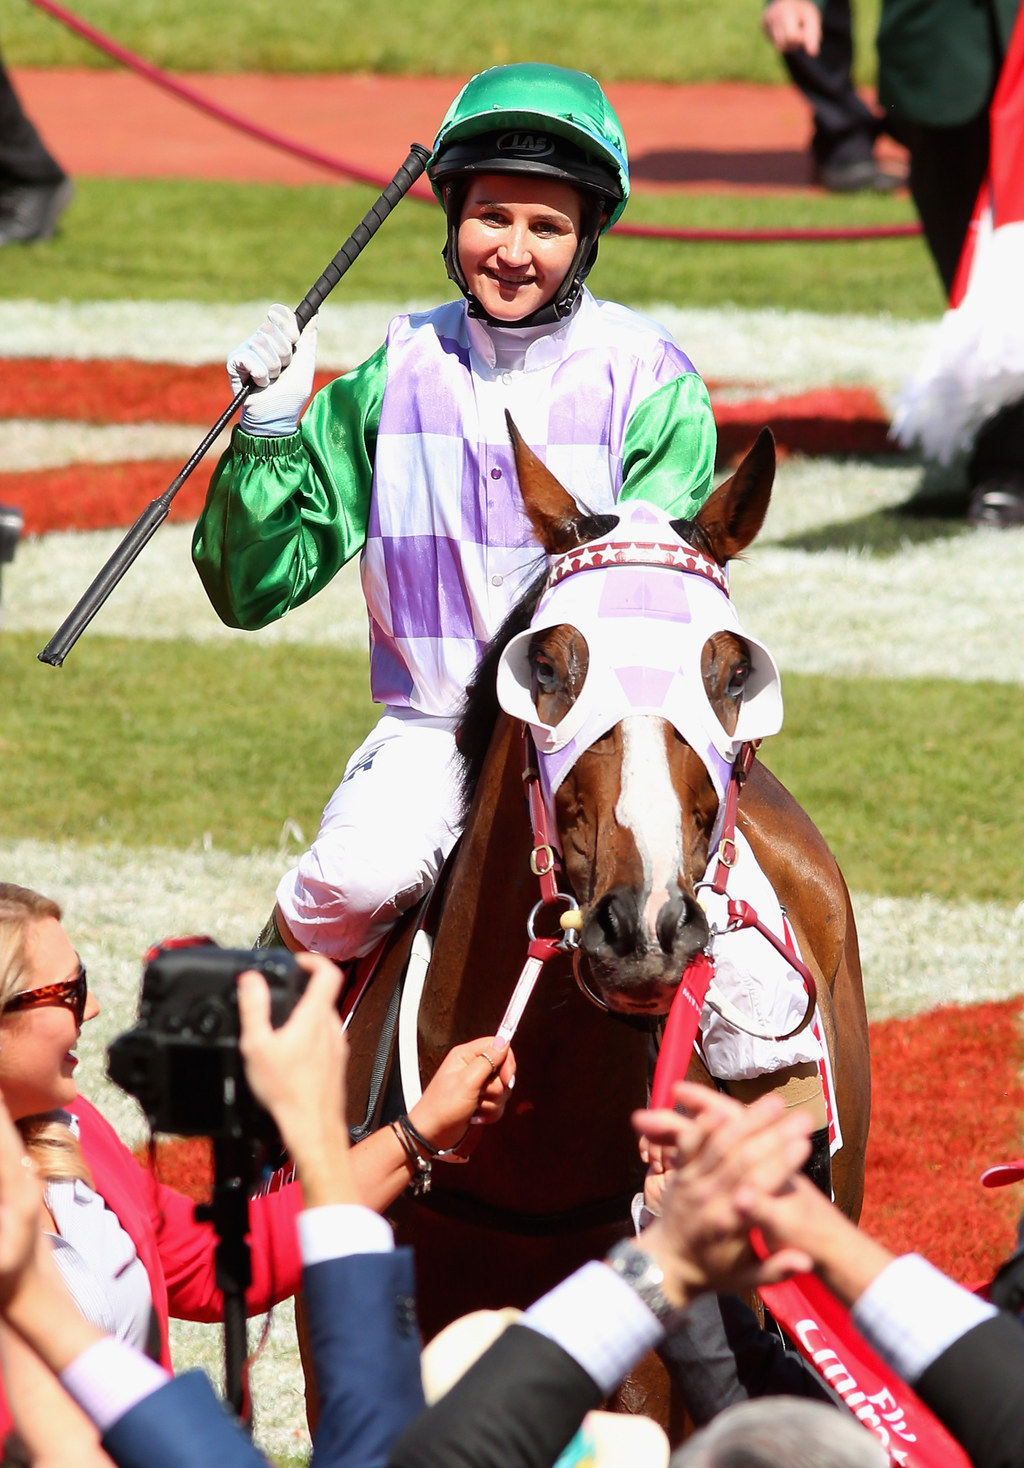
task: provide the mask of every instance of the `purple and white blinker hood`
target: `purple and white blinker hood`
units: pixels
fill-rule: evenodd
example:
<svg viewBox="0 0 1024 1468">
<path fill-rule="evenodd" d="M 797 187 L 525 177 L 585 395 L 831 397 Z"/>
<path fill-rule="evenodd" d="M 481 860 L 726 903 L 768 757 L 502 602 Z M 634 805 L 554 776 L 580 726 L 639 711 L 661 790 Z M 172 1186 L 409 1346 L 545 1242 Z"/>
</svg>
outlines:
<svg viewBox="0 0 1024 1468">
<path fill-rule="evenodd" d="M 537 751 L 541 786 L 554 831 L 554 795 L 581 754 L 626 716 L 647 714 L 667 719 L 702 760 L 718 793 L 721 808 L 735 758 L 744 742 L 769 736 L 781 728 L 783 709 L 778 668 L 765 646 L 743 632 L 728 593 L 726 570 L 681 539 L 666 513 L 647 501 L 619 502 L 617 525 L 608 535 L 551 559 L 547 585 L 528 630 L 512 638 L 499 659 L 496 697 L 505 712 L 530 726 Z M 577 700 L 555 727 L 542 722 L 533 700 L 528 650 L 534 634 L 562 624 L 570 624 L 584 636 L 590 654 L 587 674 Z M 708 637 L 723 630 L 742 637 L 750 650 L 751 668 L 734 733 L 726 732 L 706 695 L 700 660 Z"/>
</svg>

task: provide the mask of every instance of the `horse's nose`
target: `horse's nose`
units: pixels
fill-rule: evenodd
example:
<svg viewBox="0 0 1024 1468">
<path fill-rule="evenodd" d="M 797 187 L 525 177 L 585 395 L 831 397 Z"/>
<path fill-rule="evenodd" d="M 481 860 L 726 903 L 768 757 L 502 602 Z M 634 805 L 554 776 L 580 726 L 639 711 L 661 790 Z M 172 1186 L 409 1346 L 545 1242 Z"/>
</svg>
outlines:
<svg viewBox="0 0 1024 1468">
<path fill-rule="evenodd" d="M 656 922 L 656 933 L 660 946 L 666 955 L 675 955 L 681 945 L 686 951 L 687 960 L 704 947 L 708 940 L 709 932 L 705 914 L 693 896 L 682 891 L 665 903 L 661 909 Z"/>
<path fill-rule="evenodd" d="M 635 895 L 627 886 L 620 886 L 610 890 L 595 903 L 587 917 L 581 937 L 583 948 L 596 958 L 607 958 L 610 954 L 622 958 L 633 955 L 637 949 L 640 927 L 640 915 Z"/>
</svg>

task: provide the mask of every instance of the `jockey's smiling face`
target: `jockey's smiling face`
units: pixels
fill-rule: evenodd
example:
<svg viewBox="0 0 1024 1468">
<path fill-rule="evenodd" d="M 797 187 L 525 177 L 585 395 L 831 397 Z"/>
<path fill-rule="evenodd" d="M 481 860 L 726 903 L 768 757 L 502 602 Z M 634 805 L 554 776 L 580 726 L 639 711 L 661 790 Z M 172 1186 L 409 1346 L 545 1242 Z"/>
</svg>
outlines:
<svg viewBox="0 0 1024 1468">
<path fill-rule="evenodd" d="M 472 179 L 463 205 L 458 237 L 459 260 L 469 288 L 493 320 L 515 323 L 551 301 L 571 265 L 576 252 L 581 218 L 581 199 L 575 188 L 555 180 L 518 175 L 484 174 Z"/>
</svg>

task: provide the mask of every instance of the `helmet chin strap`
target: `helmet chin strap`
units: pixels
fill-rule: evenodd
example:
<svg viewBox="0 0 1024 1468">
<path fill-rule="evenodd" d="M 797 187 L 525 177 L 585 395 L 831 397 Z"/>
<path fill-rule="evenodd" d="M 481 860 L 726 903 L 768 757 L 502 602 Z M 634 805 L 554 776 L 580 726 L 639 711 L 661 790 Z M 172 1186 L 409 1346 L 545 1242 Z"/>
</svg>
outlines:
<svg viewBox="0 0 1024 1468">
<path fill-rule="evenodd" d="M 597 258 L 599 241 L 604 215 L 604 205 L 598 197 L 579 191 L 582 203 L 579 239 L 576 251 L 564 278 L 552 299 L 524 318 L 510 321 L 493 317 L 469 288 L 458 257 L 458 233 L 465 188 L 450 187 L 446 196 L 448 224 L 446 243 L 442 253 L 448 276 L 456 284 L 468 303 L 468 315 L 497 328 L 513 330 L 557 323 L 570 315 L 578 299 L 585 280 Z"/>
</svg>

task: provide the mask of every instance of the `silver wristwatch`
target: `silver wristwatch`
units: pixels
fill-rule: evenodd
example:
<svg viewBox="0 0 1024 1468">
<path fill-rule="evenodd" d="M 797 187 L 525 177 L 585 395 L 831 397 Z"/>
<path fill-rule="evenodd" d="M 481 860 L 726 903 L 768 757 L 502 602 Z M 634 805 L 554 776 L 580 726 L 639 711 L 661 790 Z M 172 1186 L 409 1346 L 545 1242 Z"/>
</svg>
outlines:
<svg viewBox="0 0 1024 1468">
<path fill-rule="evenodd" d="M 637 1247 L 633 1241 L 626 1239 L 615 1245 L 605 1257 L 605 1263 L 627 1283 L 666 1328 L 679 1313 L 681 1308 L 672 1304 L 663 1293 L 664 1273 L 653 1257 Z"/>
</svg>

